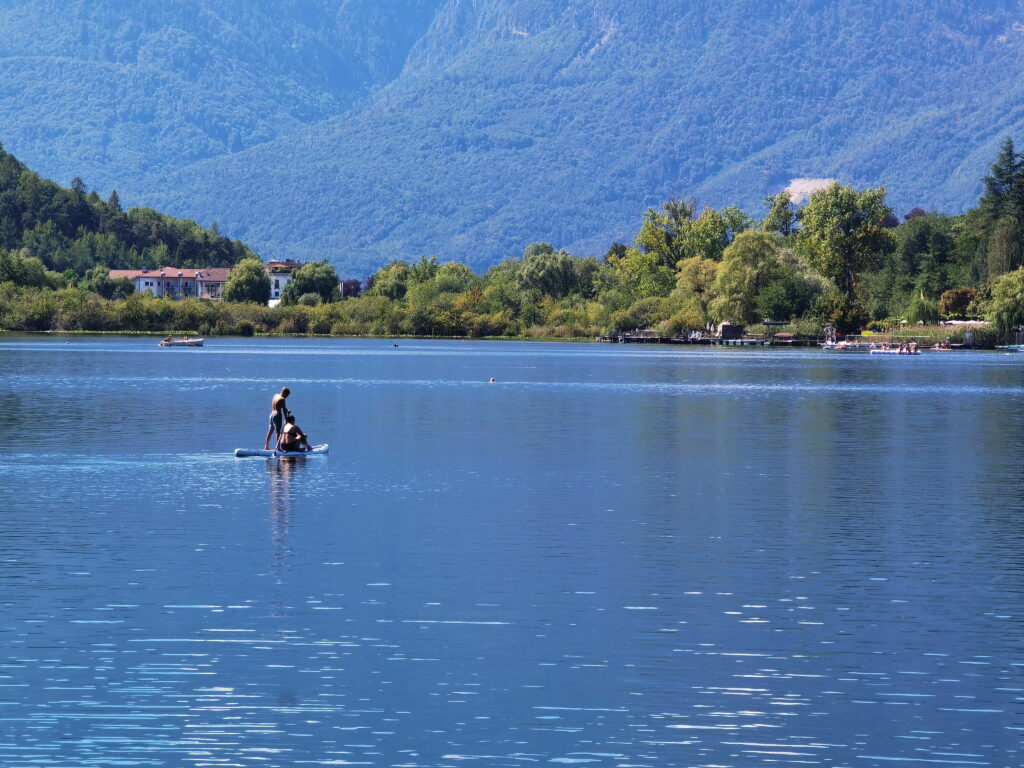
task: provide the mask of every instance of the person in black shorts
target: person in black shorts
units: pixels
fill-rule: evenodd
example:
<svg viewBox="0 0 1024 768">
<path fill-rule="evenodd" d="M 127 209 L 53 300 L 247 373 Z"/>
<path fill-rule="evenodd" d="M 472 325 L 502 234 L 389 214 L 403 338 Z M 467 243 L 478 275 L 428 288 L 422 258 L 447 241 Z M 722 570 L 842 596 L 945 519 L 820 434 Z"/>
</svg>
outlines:
<svg viewBox="0 0 1024 768">
<path fill-rule="evenodd" d="M 307 436 L 295 423 L 294 415 L 288 414 L 285 418 L 286 422 L 282 432 L 278 450 L 289 452 L 303 452 L 311 450 Z"/>
</svg>

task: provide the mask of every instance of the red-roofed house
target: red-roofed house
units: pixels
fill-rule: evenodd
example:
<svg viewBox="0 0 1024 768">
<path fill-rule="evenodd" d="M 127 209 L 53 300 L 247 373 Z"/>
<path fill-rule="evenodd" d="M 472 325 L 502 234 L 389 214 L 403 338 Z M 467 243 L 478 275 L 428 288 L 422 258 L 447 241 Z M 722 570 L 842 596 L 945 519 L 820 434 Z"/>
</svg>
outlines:
<svg viewBox="0 0 1024 768">
<path fill-rule="evenodd" d="M 220 300 L 230 272 L 230 268 L 196 269 L 166 267 L 155 269 L 129 270 L 109 270 L 110 279 L 128 278 L 132 280 L 137 292 L 149 291 L 154 297 L 165 297 L 176 299 L 195 297 L 213 300 Z"/>
</svg>

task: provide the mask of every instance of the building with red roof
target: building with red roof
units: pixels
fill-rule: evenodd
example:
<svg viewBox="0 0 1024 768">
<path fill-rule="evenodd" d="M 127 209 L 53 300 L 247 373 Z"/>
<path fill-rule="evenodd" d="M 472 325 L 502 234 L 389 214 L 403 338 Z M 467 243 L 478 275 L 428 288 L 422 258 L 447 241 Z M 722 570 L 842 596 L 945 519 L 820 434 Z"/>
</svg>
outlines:
<svg viewBox="0 0 1024 768">
<path fill-rule="evenodd" d="M 188 268 L 163 267 L 155 269 L 127 270 L 108 270 L 110 279 L 128 278 L 133 281 L 137 292 L 149 291 L 154 297 L 165 297 L 176 299 L 195 297 L 213 300 L 220 300 L 231 270 L 227 268 L 194 269 Z"/>
</svg>

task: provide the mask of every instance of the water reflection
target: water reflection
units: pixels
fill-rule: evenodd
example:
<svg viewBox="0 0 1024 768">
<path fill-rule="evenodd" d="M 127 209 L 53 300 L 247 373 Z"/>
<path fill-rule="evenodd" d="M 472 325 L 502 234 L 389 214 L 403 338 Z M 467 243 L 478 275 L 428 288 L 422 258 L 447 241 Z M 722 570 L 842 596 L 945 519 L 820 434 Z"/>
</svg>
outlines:
<svg viewBox="0 0 1024 768">
<path fill-rule="evenodd" d="M 291 483 L 306 469 L 306 460 L 295 458 L 270 458 L 265 460 L 270 507 L 271 532 L 273 543 L 273 553 L 275 581 L 280 584 L 284 573 L 288 568 L 288 562 L 292 553 L 288 538 L 295 492 Z"/>
</svg>

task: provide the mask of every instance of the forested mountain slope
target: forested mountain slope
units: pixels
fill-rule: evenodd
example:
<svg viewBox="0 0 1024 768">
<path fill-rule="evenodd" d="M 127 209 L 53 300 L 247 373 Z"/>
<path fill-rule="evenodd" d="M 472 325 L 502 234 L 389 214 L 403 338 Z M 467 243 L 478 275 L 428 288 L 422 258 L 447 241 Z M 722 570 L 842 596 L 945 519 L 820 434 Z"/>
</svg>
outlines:
<svg viewBox="0 0 1024 768">
<path fill-rule="evenodd" d="M 389 81 L 401 70 L 411 45 L 423 34 L 441 0 L 183 0 L 132 2 L 127 0 L 0 0 L 0 140 L 41 174 L 66 182 L 77 175 L 102 189 L 129 187 L 164 194 L 162 175 L 199 160 L 242 151 L 346 110 L 374 88 Z"/>
<path fill-rule="evenodd" d="M 1024 136 L 1024 1 L 935 2 L 871 0 L 854 5 L 813 0 L 768 4 L 747 0 L 663 2 L 648 0 L 434 0 L 342 3 L 335 13 L 326 0 L 168 1 L 158 10 L 109 2 L 64 4 L 25 0 L 0 5 L 0 141 L 49 176 L 83 175 L 90 186 L 117 187 L 126 203 L 144 203 L 220 227 L 269 256 L 330 257 L 344 275 L 361 276 L 387 260 L 434 253 L 479 267 L 522 252 L 525 243 L 542 239 L 580 253 L 602 253 L 612 240 L 629 238 L 645 208 L 672 197 L 695 197 L 709 205 L 739 204 L 755 211 L 762 197 L 801 177 L 833 177 L 858 186 L 885 185 L 899 214 L 916 205 L 956 213 L 977 201 L 980 179 L 1004 136 Z M 35 42 L 32 31 L 45 15 L 50 32 Z"/>
</svg>

